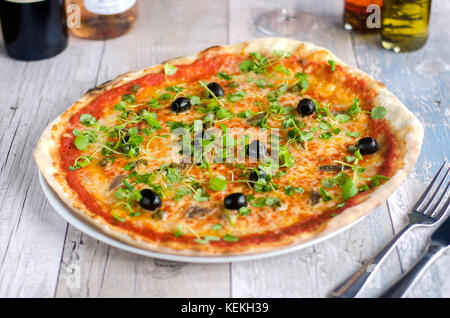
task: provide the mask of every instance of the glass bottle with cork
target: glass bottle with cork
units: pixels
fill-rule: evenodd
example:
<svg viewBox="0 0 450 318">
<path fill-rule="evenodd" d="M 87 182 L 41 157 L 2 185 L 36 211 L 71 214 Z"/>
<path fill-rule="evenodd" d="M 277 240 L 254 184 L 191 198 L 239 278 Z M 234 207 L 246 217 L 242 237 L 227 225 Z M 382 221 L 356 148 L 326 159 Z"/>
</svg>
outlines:
<svg viewBox="0 0 450 318">
<path fill-rule="evenodd" d="M 76 20 L 77 14 L 80 21 L 74 21 L 74 25 L 70 28 L 72 33 L 78 37 L 87 39 L 98 40 L 108 39 L 118 37 L 128 32 L 134 25 L 137 19 L 138 5 L 137 0 L 66 0 L 66 2 L 69 18 L 71 17 L 70 12 L 74 14 Z"/>
<path fill-rule="evenodd" d="M 345 0 L 344 19 L 344 28 L 350 31 L 367 32 L 371 32 L 379 30 L 381 26 L 381 11 L 383 4 L 383 0 Z"/>
</svg>

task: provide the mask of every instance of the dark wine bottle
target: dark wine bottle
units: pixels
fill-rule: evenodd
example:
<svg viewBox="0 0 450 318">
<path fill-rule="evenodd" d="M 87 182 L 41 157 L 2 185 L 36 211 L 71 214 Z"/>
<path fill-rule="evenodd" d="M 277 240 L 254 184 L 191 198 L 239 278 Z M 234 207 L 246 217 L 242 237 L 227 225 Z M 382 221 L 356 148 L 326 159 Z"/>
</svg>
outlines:
<svg viewBox="0 0 450 318">
<path fill-rule="evenodd" d="M 60 53 L 67 47 L 68 35 L 64 9 L 64 0 L 0 0 L 0 17 L 6 51 L 12 58 L 29 61 L 50 58 Z"/>
</svg>

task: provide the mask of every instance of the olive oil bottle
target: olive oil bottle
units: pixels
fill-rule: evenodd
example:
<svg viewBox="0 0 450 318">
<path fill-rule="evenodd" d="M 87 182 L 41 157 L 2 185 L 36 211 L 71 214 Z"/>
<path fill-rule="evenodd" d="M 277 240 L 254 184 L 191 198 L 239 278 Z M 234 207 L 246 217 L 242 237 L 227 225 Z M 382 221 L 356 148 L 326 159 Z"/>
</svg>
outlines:
<svg viewBox="0 0 450 318">
<path fill-rule="evenodd" d="M 70 27 L 71 33 L 78 37 L 95 40 L 100 40 L 118 37 L 129 31 L 134 25 L 137 19 L 138 4 L 136 0 L 66 0 L 68 14 L 68 18 L 76 21 L 71 21 L 72 26 Z M 78 12 L 79 17 L 75 16 Z"/>
<path fill-rule="evenodd" d="M 419 49 L 426 43 L 428 36 L 428 30 L 431 6 L 431 0 L 384 0 L 382 16 L 382 21 L 381 42 L 384 48 L 392 50 L 396 52 L 411 51 Z"/>
</svg>

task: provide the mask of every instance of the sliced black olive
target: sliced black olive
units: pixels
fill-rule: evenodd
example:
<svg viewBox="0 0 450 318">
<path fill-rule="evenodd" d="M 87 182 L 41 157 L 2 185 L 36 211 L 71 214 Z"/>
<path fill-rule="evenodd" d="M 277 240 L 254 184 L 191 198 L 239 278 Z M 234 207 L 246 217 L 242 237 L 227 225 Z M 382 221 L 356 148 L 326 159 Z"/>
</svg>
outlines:
<svg viewBox="0 0 450 318">
<path fill-rule="evenodd" d="M 216 97 L 221 97 L 225 96 L 225 93 L 223 89 L 220 84 L 219 84 L 215 82 L 212 82 L 208 84 L 207 87 Z M 211 98 L 214 96 L 208 96 Z"/>
<path fill-rule="evenodd" d="M 316 109 L 316 107 L 314 103 L 311 99 L 305 98 L 299 101 L 297 108 L 297 112 L 303 117 L 309 116 L 315 113 Z"/>
<path fill-rule="evenodd" d="M 266 154 L 266 147 L 263 143 L 258 140 L 253 140 L 250 144 L 248 148 L 248 156 L 253 159 L 261 159 L 265 158 Z"/>
<path fill-rule="evenodd" d="M 319 167 L 320 172 L 321 171 L 328 172 L 339 172 L 343 170 L 341 169 L 347 169 L 345 170 L 351 169 L 351 167 L 342 165 L 323 165 Z"/>
<path fill-rule="evenodd" d="M 178 98 L 172 102 L 171 107 L 171 111 L 175 113 L 178 113 L 187 111 L 191 108 L 191 104 L 189 99 L 185 97 L 180 97 Z"/>
<path fill-rule="evenodd" d="M 359 148 L 361 154 L 364 155 L 372 154 L 377 152 L 378 150 L 378 144 L 376 140 L 374 138 L 370 137 L 366 137 L 359 140 L 356 146 Z"/>
<path fill-rule="evenodd" d="M 228 87 L 235 88 L 240 86 L 238 82 L 234 81 L 230 81 L 226 86 Z"/>
<path fill-rule="evenodd" d="M 321 197 L 320 193 L 316 191 L 311 191 L 310 194 L 310 198 L 312 205 L 314 205 L 318 203 Z"/>
<path fill-rule="evenodd" d="M 212 209 L 202 207 L 198 206 L 192 206 L 194 207 L 189 207 L 186 211 L 186 216 L 190 218 L 199 218 L 208 215 L 215 211 Z"/>
<path fill-rule="evenodd" d="M 140 206 L 145 209 L 148 210 L 155 210 L 161 207 L 162 203 L 161 199 L 158 194 L 157 194 L 153 191 L 150 189 L 144 189 L 140 191 L 142 198 L 139 202 Z"/>
<path fill-rule="evenodd" d="M 259 169 L 255 169 L 250 173 L 249 180 L 251 181 L 258 182 L 258 180 L 262 179 L 266 179 L 267 173 L 263 170 Z M 255 186 L 253 185 L 255 184 L 251 183 L 252 186 Z"/>
<path fill-rule="evenodd" d="M 266 118 L 267 113 L 265 112 L 261 112 L 263 113 L 259 113 L 251 117 L 246 120 L 248 124 L 253 124 L 258 121 L 264 118 L 265 116 Z"/>
<path fill-rule="evenodd" d="M 127 177 L 127 175 L 123 174 L 125 175 L 120 175 L 114 178 L 109 187 L 109 191 L 111 191 L 115 189 L 121 185 L 123 180 L 123 179 Z"/>
<path fill-rule="evenodd" d="M 242 207 L 246 207 L 247 206 L 247 202 L 246 197 L 243 193 L 234 193 L 225 197 L 224 201 L 224 205 L 226 209 L 233 210 L 238 210 Z"/>
<path fill-rule="evenodd" d="M 128 154 L 128 153 L 130 150 L 130 146 L 127 144 L 123 143 L 120 145 L 120 149 L 123 154 Z"/>
</svg>

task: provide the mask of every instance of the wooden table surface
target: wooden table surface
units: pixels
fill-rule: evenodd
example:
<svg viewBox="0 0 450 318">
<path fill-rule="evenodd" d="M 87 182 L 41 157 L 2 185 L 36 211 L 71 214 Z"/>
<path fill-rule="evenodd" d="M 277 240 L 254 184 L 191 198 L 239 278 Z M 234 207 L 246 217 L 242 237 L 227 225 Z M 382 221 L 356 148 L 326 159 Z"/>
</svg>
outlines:
<svg viewBox="0 0 450 318">
<path fill-rule="evenodd" d="M 67 108 L 89 88 L 127 71 L 144 68 L 171 58 L 191 54 L 210 46 L 242 41 L 265 36 L 254 27 L 254 17 L 276 6 L 275 1 L 249 0 L 146 0 L 140 2 L 140 17 L 136 28 L 124 37 L 107 41 L 87 41 L 71 37 L 69 47 L 57 57 L 42 62 L 18 62 L 7 57 L 3 45 L 0 43 L 0 104 L 2 109 L 0 127 L 0 297 L 325 297 L 330 290 L 354 272 L 406 224 L 406 214 L 442 162 L 449 157 L 450 30 L 447 26 L 450 9 L 450 1 L 439 0 L 433 1 L 430 38 L 425 48 L 412 53 L 396 54 L 382 49 L 376 36 L 353 35 L 345 31 L 342 24 L 343 0 L 297 1 L 298 6 L 304 13 L 304 26 L 294 38 L 312 42 L 329 49 L 346 62 L 363 70 L 382 82 L 412 110 L 425 127 L 425 140 L 417 165 L 404 184 L 381 206 L 349 230 L 323 242 L 291 254 L 250 262 L 209 265 L 168 262 L 127 253 L 99 242 L 80 232 L 63 220 L 48 203 L 39 184 L 37 168 L 32 158 L 32 152 L 44 127 Z M 424 247 L 430 230 L 417 230 L 410 234 L 389 258 L 363 295 L 376 296 L 403 271 L 407 268 Z M 430 267 L 409 295 L 416 297 L 450 297 L 450 255 L 448 251 Z"/>
</svg>

